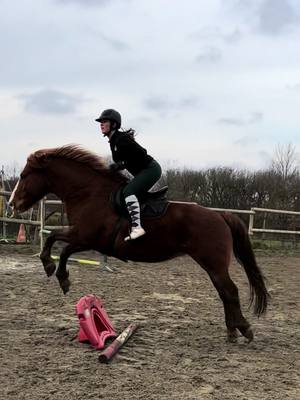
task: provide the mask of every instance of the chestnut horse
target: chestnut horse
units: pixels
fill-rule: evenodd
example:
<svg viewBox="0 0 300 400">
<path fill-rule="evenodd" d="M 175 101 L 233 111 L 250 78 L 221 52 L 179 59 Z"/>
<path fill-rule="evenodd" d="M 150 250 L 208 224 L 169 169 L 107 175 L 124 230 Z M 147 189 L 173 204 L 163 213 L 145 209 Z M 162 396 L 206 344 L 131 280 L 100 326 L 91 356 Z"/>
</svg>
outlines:
<svg viewBox="0 0 300 400">
<path fill-rule="evenodd" d="M 113 209 L 110 202 L 110 194 L 125 183 L 127 178 L 118 172 L 111 172 L 100 157 L 75 145 L 67 145 L 62 147 L 37 151 L 28 157 L 26 165 L 12 194 L 10 203 L 15 210 L 23 212 L 31 207 L 44 196 L 50 192 L 55 194 L 64 202 L 70 227 L 67 231 L 52 233 L 47 239 L 40 255 L 46 274 L 50 276 L 55 272 L 63 292 L 67 293 L 70 287 L 69 274 L 66 268 L 68 257 L 73 253 L 92 249 L 120 259 L 153 263 L 170 259 L 185 254 L 190 256 L 207 272 L 223 303 L 228 337 L 230 341 L 235 341 L 239 330 L 250 342 L 254 337 L 249 323 L 242 314 L 237 287 L 229 276 L 229 266 L 232 252 L 243 267 L 249 280 L 251 299 L 254 303 L 254 312 L 258 316 L 266 311 L 269 296 L 260 270 L 257 265 L 245 224 L 236 216 L 229 213 L 217 213 L 194 203 L 170 201 L 166 213 L 158 219 L 146 219 L 142 222 L 147 235 L 133 241 L 124 241 L 130 223 L 124 219 L 120 224 L 120 218 Z M 51 257 L 51 249 L 55 241 L 63 241 L 68 243 L 61 252 L 58 269 Z"/>
</svg>

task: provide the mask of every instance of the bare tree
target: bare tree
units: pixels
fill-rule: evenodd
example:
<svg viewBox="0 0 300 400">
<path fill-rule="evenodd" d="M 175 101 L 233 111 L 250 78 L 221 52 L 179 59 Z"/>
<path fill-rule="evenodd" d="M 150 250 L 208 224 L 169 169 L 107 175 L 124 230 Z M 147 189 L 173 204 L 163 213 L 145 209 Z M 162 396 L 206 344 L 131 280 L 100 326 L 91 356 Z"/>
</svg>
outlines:
<svg viewBox="0 0 300 400">
<path fill-rule="evenodd" d="M 297 174 L 298 170 L 298 163 L 296 155 L 296 151 L 295 147 L 291 143 L 284 145 L 277 145 L 276 150 L 275 148 L 274 156 L 272 160 L 272 169 L 281 176 L 285 182 L 288 178 Z"/>
</svg>

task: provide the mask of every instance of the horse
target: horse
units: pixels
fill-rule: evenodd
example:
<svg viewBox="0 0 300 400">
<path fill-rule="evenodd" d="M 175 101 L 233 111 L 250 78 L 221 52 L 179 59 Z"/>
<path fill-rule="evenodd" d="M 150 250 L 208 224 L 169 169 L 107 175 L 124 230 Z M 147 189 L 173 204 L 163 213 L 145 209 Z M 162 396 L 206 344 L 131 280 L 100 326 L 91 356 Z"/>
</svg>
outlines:
<svg viewBox="0 0 300 400">
<path fill-rule="evenodd" d="M 46 240 L 40 256 L 44 269 L 48 277 L 55 273 L 61 288 L 66 295 L 70 287 L 69 272 L 66 266 L 69 256 L 74 253 L 89 250 L 95 250 L 122 260 L 153 263 L 168 260 L 184 254 L 190 256 L 207 272 L 223 303 L 228 341 L 235 342 L 238 336 L 238 331 L 249 341 L 253 340 L 254 335 L 250 324 L 242 314 L 237 287 L 229 275 L 229 268 L 232 252 L 245 271 L 249 282 L 250 292 L 250 305 L 254 303 L 254 313 L 258 316 L 266 312 L 269 296 L 262 273 L 257 264 L 245 224 L 236 215 L 226 212 L 217 212 L 201 206 L 196 203 L 169 201 L 167 210 L 160 218 L 143 220 L 143 225 L 147 234 L 138 239 L 125 242 L 124 240 L 129 228 L 129 221 L 121 219 L 112 206 L 110 200 L 111 194 L 126 183 L 128 179 L 122 173 L 111 171 L 106 165 L 102 158 L 78 145 L 66 145 L 61 147 L 39 150 L 29 155 L 25 166 L 13 191 L 9 202 L 15 211 L 24 212 L 49 193 L 54 193 L 64 203 L 70 227 L 66 230 L 51 233 Z M 51 257 L 51 249 L 56 240 L 68 243 L 61 251 L 58 268 Z"/>
</svg>

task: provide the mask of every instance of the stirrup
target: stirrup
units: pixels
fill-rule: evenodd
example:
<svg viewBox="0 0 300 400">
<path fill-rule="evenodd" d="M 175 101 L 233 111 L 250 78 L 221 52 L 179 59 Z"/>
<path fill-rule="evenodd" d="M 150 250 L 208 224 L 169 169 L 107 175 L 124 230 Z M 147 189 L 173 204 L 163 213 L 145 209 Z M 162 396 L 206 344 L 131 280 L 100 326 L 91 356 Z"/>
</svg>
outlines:
<svg viewBox="0 0 300 400">
<path fill-rule="evenodd" d="M 124 241 L 134 240 L 141 236 L 142 236 L 146 233 L 144 229 L 141 227 L 134 227 L 129 235 L 130 236 L 125 237 Z"/>
</svg>

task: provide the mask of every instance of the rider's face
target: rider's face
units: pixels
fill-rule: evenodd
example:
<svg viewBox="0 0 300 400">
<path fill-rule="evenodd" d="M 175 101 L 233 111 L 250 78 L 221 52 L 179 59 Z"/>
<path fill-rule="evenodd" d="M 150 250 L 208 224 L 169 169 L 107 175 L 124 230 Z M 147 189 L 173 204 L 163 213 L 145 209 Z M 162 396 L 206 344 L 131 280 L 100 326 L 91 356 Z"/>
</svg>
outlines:
<svg viewBox="0 0 300 400">
<path fill-rule="evenodd" d="M 102 131 L 103 135 L 108 135 L 110 133 L 111 127 L 111 122 L 108 120 L 102 120 L 100 123 L 101 133 Z"/>
</svg>

